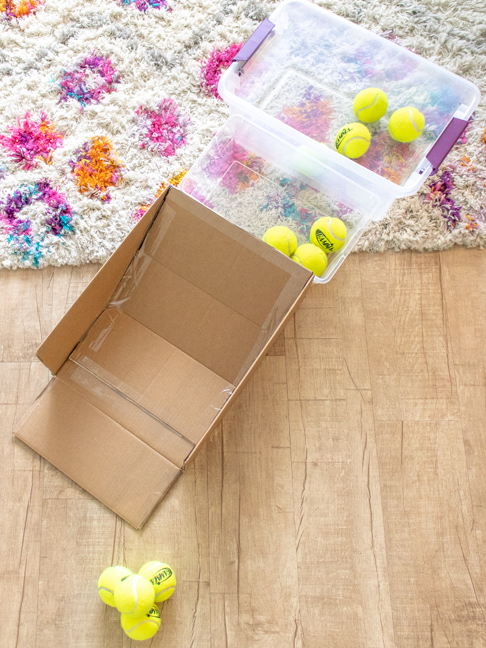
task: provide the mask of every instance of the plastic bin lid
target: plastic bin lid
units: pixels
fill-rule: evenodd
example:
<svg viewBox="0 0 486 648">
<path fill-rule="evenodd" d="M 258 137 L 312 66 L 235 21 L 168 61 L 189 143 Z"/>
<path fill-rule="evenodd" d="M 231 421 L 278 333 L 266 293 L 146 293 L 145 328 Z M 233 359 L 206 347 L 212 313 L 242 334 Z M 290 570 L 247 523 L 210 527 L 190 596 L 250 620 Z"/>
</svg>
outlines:
<svg viewBox="0 0 486 648">
<path fill-rule="evenodd" d="M 339 165 L 351 178 L 397 197 L 414 193 L 438 167 L 465 127 L 480 99 L 479 90 L 475 85 L 398 45 L 304 0 L 285 0 L 259 28 L 221 79 L 219 91 L 224 100 L 237 112 L 316 151 L 320 157 L 328 157 L 331 166 Z M 388 95 L 388 110 L 381 120 L 367 125 L 372 135 L 370 149 L 360 158 L 352 161 L 336 152 L 334 141 L 343 125 L 358 121 L 353 111 L 353 100 L 357 93 L 368 87 L 378 87 Z M 400 107 L 416 107 L 425 117 L 425 126 L 421 135 L 411 143 L 398 143 L 389 134 L 387 126 L 392 113 Z"/>
</svg>

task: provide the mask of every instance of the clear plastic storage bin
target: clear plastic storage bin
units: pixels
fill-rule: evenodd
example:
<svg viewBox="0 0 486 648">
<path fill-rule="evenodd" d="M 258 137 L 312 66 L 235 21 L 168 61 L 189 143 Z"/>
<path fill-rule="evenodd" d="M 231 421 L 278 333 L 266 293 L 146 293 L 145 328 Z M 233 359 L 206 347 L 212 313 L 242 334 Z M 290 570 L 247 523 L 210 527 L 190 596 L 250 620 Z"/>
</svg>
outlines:
<svg viewBox="0 0 486 648">
<path fill-rule="evenodd" d="M 345 222 L 348 233 L 343 249 L 329 256 L 326 272 L 315 281 L 322 284 L 331 278 L 354 246 L 370 220 L 381 220 L 396 198 L 415 193 L 430 174 L 435 172 L 461 134 L 481 97 L 476 86 L 403 48 L 305 0 L 286 0 L 261 24 L 220 80 L 219 93 L 231 108 L 231 116 L 184 178 L 180 188 L 224 217 L 260 238 L 273 225 L 286 225 L 296 234 L 299 245 L 308 242 L 312 222 L 323 216 L 336 216 Z M 343 125 L 357 121 L 353 111 L 353 100 L 357 93 L 368 87 L 378 87 L 388 95 L 389 104 L 385 117 L 367 126 L 372 134 L 369 150 L 358 160 L 348 159 L 336 151 L 334 141 Z M 389 118 L 397 108 L 415 106 L 425 117 L 425 131 L 414 141 L 405 145 L 392 139 L 387 128 Z"/>
<path fill-rule="evenodd" d="M 415 193 L 435 166 L 426 156 L 454 118 L 464 121 L 471 116 L 479 101 L 480 93 L 475 85 L 397 45 L 305 0 L 285 0 L 269 18 L 274 27 L 249 60 L 235 61 L 220 79 L 219 93 L 233 111 L 284 136 L 311 147 L 318 142 L 329 146 L 327 153 L 332 165 L 338 165 L 361 181 L 397 197 Z M 348 123 L 356 121 L 352 107 L 355 94 L 368 87 L 378 87 L 387 94 L 389 102 L 388 110 L 384 118 L 368 126 L 372 134 L 371 144 L 366 154 L 357 160 L 346 159 L 335 150 L 334 141 L 339 130 Z M 425 117 L 424 133 L 412 143 L 404 144 L 394 141 L 387 132 L 388 119 L 395 110 L 407 106 L 415 106 Z"/>
<path fill-rule="evenodd" d="M 309 241 L 310 228 L 315 220 L 324 216 L 339 217 L 347 226 L 346 246 L 339 252 L 329 255 L 327 268 L 322 278 L 316 278 L 316 282 L 326 282 L 331 278 L 357 241 L 368 223 L 376 213 L 383 213 L 386 209 L 378 196 L 308 155 L 302 150 L 254 125 L 236 114 L 222 127 L 181 183 L 180 188 L 233 223 L 261 238 L 268 228 L 277 225 L 287 226 L 296 234 L 299 245 Z"/>
</svg>

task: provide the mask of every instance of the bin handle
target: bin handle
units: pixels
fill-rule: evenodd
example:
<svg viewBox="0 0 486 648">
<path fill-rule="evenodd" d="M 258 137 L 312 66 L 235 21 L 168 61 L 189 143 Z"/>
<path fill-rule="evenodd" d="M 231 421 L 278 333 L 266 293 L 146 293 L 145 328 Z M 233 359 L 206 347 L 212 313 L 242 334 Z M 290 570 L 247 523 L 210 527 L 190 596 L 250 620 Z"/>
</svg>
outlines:
<svg viewBox="0 0 486 648">
<path fill-rule="evenodd" d="M 437 170 L 465 129 L 469 121 L 453 117 L 432 147 L 426 156 L 426 158 L 432 166 L 432 170 L 431 175 L 435 174 Z"/>
<path fill-rule="evenodd" d="M 233 59 L 233 62 L 247 62 L 257 50 L 275 27 L 275 24 L 271 22 L 267 17 L 257 28 Z"/>
</svg>

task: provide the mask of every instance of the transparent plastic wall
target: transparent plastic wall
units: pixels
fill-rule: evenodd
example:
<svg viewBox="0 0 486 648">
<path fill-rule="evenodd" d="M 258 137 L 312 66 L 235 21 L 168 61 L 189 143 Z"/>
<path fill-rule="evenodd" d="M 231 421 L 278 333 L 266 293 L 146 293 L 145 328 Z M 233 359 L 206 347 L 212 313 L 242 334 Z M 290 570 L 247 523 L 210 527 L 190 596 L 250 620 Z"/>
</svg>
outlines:
<svg viewBox="0 0 486 648">
<path fill-rule="evenodd" d="M 242 117 L 233 116 L 215 136 L 209 146 L 193 166 L 181 184 L 183 190 L 230 221 L 261 239 L 268 228 L 277 225 L 287 226 L 296 234 L 299 245 L 308 242 L 311 226 L 316 219 L 326 216 L 339 217 L 346 225 L 348 234 L 344 248 L 328 257 L 328 266 L 324 274 L 317 282 L 328 281 L 349 253 L 372 218 L 381 210 L 386 208 L 378 196 L 355 183 L 309 154 L 305 147 L 298 148 L 254 125 Z"/>
<path fill-rule="evenodd" d="M 414 194 L 433 169 L 424 157 L 454 116 L 467 121 L 477 106 L 480 96 L 475 85 L 394 43 L 304 0 L 288 0 L 280 5 L 270 17 L 275 28 L 247 63 L 234 63 L 221 78 L 218 91 L 235 113 L 248 117 L 254 123 L 287 136 L 292 130 L 300 136 L 300 143 L 312 146 L 312 142 L 328 145 L 332 164 L 340 164 L 347 173 L 358 175 L 361 183 L 369 183 L 396 196 Z M 389 102 L 387 114 L 377 122 L 367 125 L 372 135 L 371 144 L 366 154 L 356 160 L 350 160 L 338 154 L 334 144 L 337 133 L 346 124 L 357 121 L 353 111 L 353 101 L 356 94 L 367 87 L 378 87 L 387 94 Z M 425 118 L 425 128 L 421 136 L 411 143 L 399 143 L 390 137 L 387 127 L 390 116 L 397 108 L 412 106 L 420 110 Z"/>
</svg>

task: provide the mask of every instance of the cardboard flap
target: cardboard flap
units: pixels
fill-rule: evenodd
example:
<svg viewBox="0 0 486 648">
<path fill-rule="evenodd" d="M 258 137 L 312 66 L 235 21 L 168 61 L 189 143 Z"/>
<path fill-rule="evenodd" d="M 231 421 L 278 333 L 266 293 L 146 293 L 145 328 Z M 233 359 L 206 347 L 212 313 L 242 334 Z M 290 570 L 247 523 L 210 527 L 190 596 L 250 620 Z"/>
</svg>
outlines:
<svg viewBox="0 0 486 648">
<path fill-rule="evenodd" d="M 135 253 L 141 244 L 151 223 L 157 214 L 168 191 L 167 189 L 154 203 L 110 258 L 95 276 L 86 289 L 43 343 L 37 351 L 37 357 L 50 369 L 51 373 L 56 374 L 80 339 L 103 310 L 116 288 Z"/>
<path fill-rule="evenodd" d="M 54 378 L 38 399 L 24 422 L 15 434 L 20 439 L 133 526 L 139 529 L 179 474 L 181 470 L 56 378 Z"/>
<path fill-rule="evenodd" d="M 141 407 L 89 371 L 71 361 L 67 361 L 56 375 L 58 379 L 116 422 L 126 429 L 178 467 L 182 467 L 184 461 L 194 447 L 194 443 L 177 433 L 158 419 L 145 408 Z"/>
<path fill-rule="evenodd" d="M 73 360 L 128 399 L 134 407 L 139 406 L 148 411 L 163 424 L 171 428 L 173 432 L 165 435 L 163 443 L 160 433 L 157 449 L 165 456 L 170 458 L 167 453 L 175 441 L 180 441 L 178 434 L 186 438 L 186 452 L 177 465 L 181 466 L 186 456 L 203 435 L 233 391 L 234 386 L 120 310 L 112 308 L 104 311 L 71 356 Z"/>
</svg>

